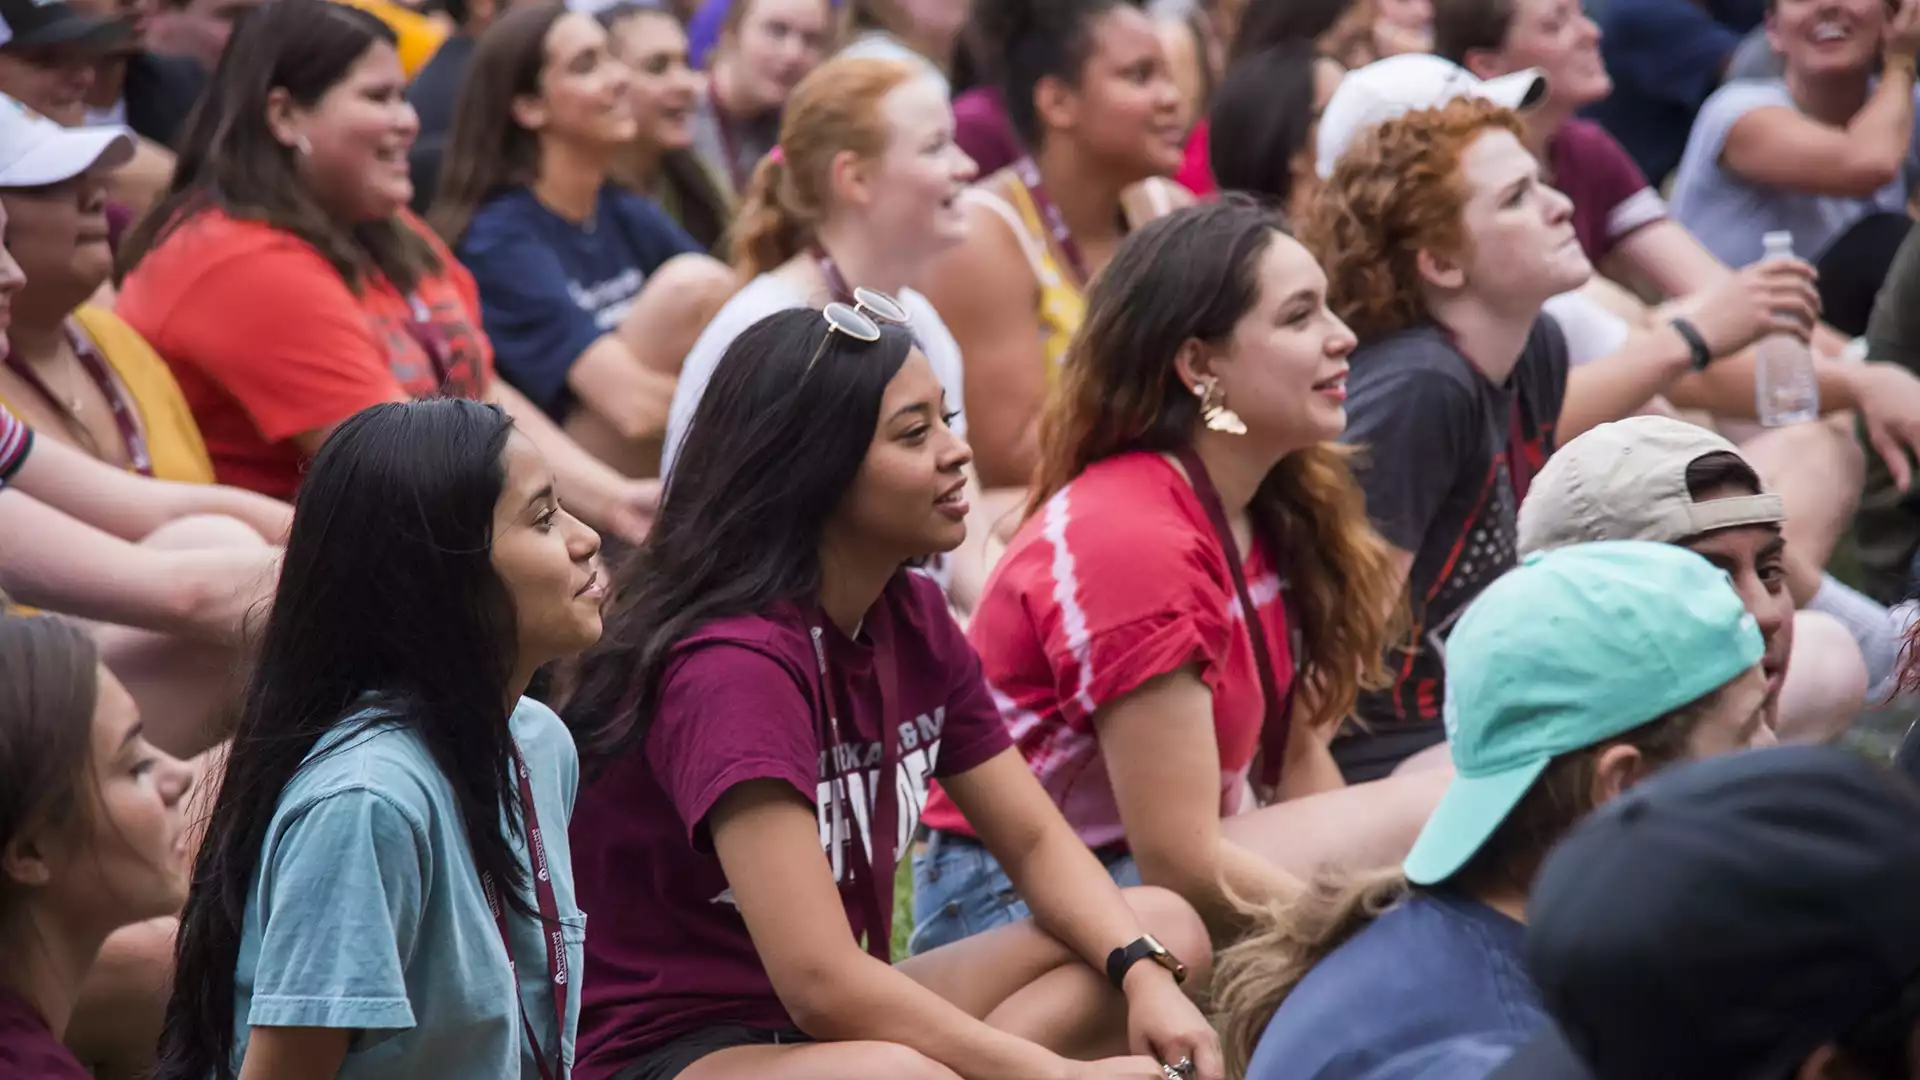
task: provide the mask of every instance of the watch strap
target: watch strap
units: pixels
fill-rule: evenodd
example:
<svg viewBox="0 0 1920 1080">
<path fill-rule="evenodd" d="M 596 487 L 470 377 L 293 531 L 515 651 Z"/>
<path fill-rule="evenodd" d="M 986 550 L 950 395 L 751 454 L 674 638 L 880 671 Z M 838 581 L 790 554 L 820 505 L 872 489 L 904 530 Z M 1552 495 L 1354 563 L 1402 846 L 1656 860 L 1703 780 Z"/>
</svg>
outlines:
<svg viewBox="0 0 1920 1080">
<path fill-rule="evenodd" d="M 1676 317 L 1669 320 L 1669 325 L 1685 342 L 1690 352 L 1690 367 L 1696 372 L 1705 370 L 1713 360 L 1714 356 L 1704 337 L 1693 323 L 1684 318 Z"/>
</svg>

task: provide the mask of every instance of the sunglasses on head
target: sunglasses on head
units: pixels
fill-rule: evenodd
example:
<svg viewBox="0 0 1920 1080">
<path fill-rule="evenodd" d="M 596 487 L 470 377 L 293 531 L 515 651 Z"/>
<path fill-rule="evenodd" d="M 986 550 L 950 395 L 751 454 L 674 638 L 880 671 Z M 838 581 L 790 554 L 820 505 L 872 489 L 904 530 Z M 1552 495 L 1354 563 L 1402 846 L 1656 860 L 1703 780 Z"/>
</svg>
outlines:
<svg viewBox="0 0 1920 1080">
<path fill-rule="evenodd" d="M 904 326 L 910 321 L 907 312 L 895 299 L 881 292 L 865 288 L 857 288 L 853 291 L 854 305 L 836 301 L 827 305 L 822 313 L 829 329 L 807 365 L 808 374 L 824 353 L 828 343 L 836 332 L 869 345 L 881 338 L 881 322 Z"/>
</svg>

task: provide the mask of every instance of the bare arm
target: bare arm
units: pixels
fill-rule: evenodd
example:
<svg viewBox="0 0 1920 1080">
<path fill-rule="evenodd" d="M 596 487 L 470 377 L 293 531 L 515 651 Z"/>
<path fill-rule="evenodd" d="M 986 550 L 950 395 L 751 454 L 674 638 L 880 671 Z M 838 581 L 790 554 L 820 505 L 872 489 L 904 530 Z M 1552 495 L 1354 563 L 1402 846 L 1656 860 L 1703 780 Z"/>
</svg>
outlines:
<svg viewBox="0 0 1920 1080">
<path fill-rule="evenodd" d="M 708 818 L 714 845 L 737 904 L 777 995 L 800 1030 L 822 1041 L 873 1040 L 902 1044 L 975 1080 L 1049 1080 L 1073 1075 L 1070 1063 L 1039 1046 L 990 1027 L 863 950 L 851 934 L 840 896 L 823 853 L 815 811 L 798 792 L 780 781 L 758 780 L 737 785 L 720 798 Z"/>
<path fill-rule="evenodd" d="M 643 538 L 657 502 L 659 481 L 640 481 L 627 478 L 586 452 L 530 401 L 499 378 L 494 380 L 488 398 L 514 418 L 516 427 L 541 449 L 577 515 L 598 529 L 634 542 Z M 653 506 L 645 505 L 645 495 L 652 492 Z"/>
<path fill-rule="evenodd" d="M 567 386 L 582 407 L 602 417 L 617 434 L 630 441 L 664 436 L 669 410 L 677 379 L 649 368 L 619 336 L 610 333 L 599 338 L 576 359 L 567 374 Z"/>
<path fill-rule="evenodd" d="M 157 550 L 130 543 L 42 504 L 20 490 L 0 489 L 0 589 L 19 602 L 83 618 L 210 640 L 231 641 L 241 637 L 248 614 L 269 598 L 276 581 L 280 549 L 267 547 L 195 551 Z"/>
<path fill-rule="evenodd" d="M 1193 668 L 1185 668 L 1152 680 L 1101 709 L 1094 719 L 1124 828 L 1144 883 L 1169 888 L 1193 904 L 1218 940 L 1230 935 L 1239 926 L 1238 900 L 1262 905 L 1296 896 L 1300 884 L 1276 866 L 1223 838 L 1220 823 L 1220 765 L 1214 727 L 1212 694 Z"/>
<path fill-rule="evenodd" d="M 252 1027 L 238 1080 L 334 1080 L 348 1052 L 350 1031 L 346 1029 L 320 1028 Z"/>
<path fill-rule="evenodd" d="M 124 540 L 138 541 L 175 519 L 194 514 L 220 514 L 241 520 L 270 543 L 281 543 L 291 522 L 291 507 L 265 496 L 225 486 L 185 484 L 150 479 L 110 466 L 54 439 L 40 439 L 12 482 L 14 487 L 53 508 Z"/>
<path fill-rule="evenodd" d="M 965 365 L 965 407 L 979 481 L 984 488 L 1027 486 L 1038 457 L 1037 422 L 1047 391 L 1047 366 L 1038 314 L 1038 287 L 1017 240 L 994 211 L 973 204 L 968 207 L 971 233 L 967 241 L 939 261 L 927 276 L 923 289 L 958 342 Z"/>
<path fill-rule="evenodd" d="M 1914 63 L 1910 43 L 1904 55 L 1890 49 L 1882 78 L 1865 105 L 1844 128 L 1829 125 L 1786 107 L 1758 108 L 1740 118 L 1729 128 L 1721 156 L 1724 166 L 1751 183 L 1811 194 L 1853 197 L 1867 197 L 1897 178 L 1908 154 L 1914 120 Z M 1908 0 L 1902 12 L 1915 6 Z"/>
<path fill-rule="evenodd" d="M 1690 368 L 1691 353 L 1685 341 L 1670 327 L 1632 332 L 1621 349 L 1604 358 L 1570 370 L 1567 388 L 1555 438 L 1566 441 L 1600 424 L 1618 420 L 1638 410 Z"/>
</svg>

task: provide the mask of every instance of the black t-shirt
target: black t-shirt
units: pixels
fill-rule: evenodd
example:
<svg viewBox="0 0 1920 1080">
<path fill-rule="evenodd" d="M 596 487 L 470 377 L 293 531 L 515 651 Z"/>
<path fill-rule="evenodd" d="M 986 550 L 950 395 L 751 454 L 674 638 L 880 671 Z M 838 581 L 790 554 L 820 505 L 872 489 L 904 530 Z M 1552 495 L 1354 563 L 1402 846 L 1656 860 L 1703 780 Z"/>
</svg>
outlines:
<svg viewBox="0 0 1920 1080">
<path fill-rule="evenodd" d="M 1466 605 L 1516 561 L 1516 514 L 1524 488 L 1550 451 L 1568 380 L 1566 339 L 1552 318 L 1543 315 L 1534 326 L 1520 359 L 1504 386 L 1490 382 L 1436 325 L 1419 325 L 1362 347 L 1352 357 L 1344 441 L 1363 449 L 1357 472 L 1372 523 L 1388 542 L 1415 555 L 1408 583 L 1412 636 L 1395 645 L 1386 657 L 1392 685 L 1361 695 L 1356 712 L 1371 730 L 1349 729 L 1334 743 L 1334 753 L 1350 781 L 1372 779 L 1445 737 L 1440 716 L 1444 692 L 1444 640 Z"/>
</svg>

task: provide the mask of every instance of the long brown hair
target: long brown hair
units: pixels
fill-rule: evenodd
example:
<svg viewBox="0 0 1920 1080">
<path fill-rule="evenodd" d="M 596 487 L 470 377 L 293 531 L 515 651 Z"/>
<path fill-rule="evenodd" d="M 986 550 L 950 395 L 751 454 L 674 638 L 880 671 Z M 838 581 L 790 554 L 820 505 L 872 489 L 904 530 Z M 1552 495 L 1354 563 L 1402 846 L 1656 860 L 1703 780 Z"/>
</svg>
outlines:
<svg viewBox="0 0 1920 1080">
<path fill-rule="evenodd" d="M 803 250 L 831 209 L 831 176 L 834 158 L 844 151 L 869 159 L 884 154 L 891 137 L 890 125 L 881 108 L 886 96 L 915 75 L 913 67 L 898 61 L 862 58 L 838 58 L 822 64 L 797 84 L 784 109 L 777 151 L 761 159 L 746 189 L 732 233 L 732 263 L 744 279 L 775 268 Z"/>
<path fill-rule="evenodd" d="M 430 243 L 401 214 L 380 222 L 339 223 L 316 202 L 298 171 L 296 151 L 278 141 L 266 118 L 270 92 L 281 89 L 298 105 L 311 108 L 343 80 L 377 44 L 396 45 L 395 33 L 371 14 L 331 0 L 277 0 L 250 16 L 235 35 L 184 129 L 171 183 L 165 195 L 129 232 L 120 251 L 119 274 L 123 278 L 174 231 L 203 210 L 217 210 L 237 219 L 259 222 L 291 234 L 314 247 L 355 290 L 367 276 L 381 276 L 404 292 L 443 267 Z"/>
<path fill-rule="evenodd" d="M 1281 229 L 1278 218 L 1245 196 L 1229 195 L 1217 201 L 1176 211 L 1127 237 L 1089 292 L 1086 318 L 1065 359 L 1060 383 L 1040 422 L 1040 461 L 1027 511 L 1030 516 L 1091 464 L 1133 450 L 1171 451 L 1189 442 L 1200 419 L 1199 405 L 1175 374 L 1174 357 L 1188 340 L 1222 343 L 1260 298 L 1257 271 L 1261 257 Z M 1302 632 L 1310 725 L 1336 723 L 1350 712 L 1360 685 L 1384 681 L 1383 659 L 1400 601 L 1386 545 L 1371 526 L 1343 446 L 1323 444 L 1286 455 L 1258 488 L 1250 509 L 1278 541 L 1278 568 L 1291 587 Z"/>
<path fill-rule="evenodd" d="M 65 821 L 83 806 L 83 783 L 91 762 L 92 733 L 99 686 L 99 652 L 92 639 L 72 623 L 52 616 L 0 616 L 0 847 L 39 823 Z M 18 891 L 8 879 L 0 875 L 0 916 L 16 902 Z"/>
<path fill-rule="evenodd" d="M 1462 254 L 1470 249 L 1462 214 L 1469 194 L 1460 170 L 1460 158 L 1469 145 L 1488 129 L 1523 134 L 1514 112 L 1483 100 L 1462 98 L 1433 109 L 1418 110 L 1387 121 L 1362 134 L 1342 156 L 1321 193 L 1301 223 L 1300 238 L 1327 270 L 1331 308 L 1366 342 L 1412 326 L 1430 317 L 1421 294 L 1417 258 L 1422 249 Z"/>
<path fill-rule="evenodd" d="M 570 13 L 564 5 L 538 5 L 514 8 L 480 37 L 459 90 L 454 118 L 439 176 L 439 188 L 428 217 L 434 228 L 447 243 L 456 247 L 479 207 L 498 194 L 536 182 L 540 167 L 540 142 L 538 134 L 521 126 L 514 114 L 514 102 L 519 96 L 540 94 L 548 38 L 556 21 Z"/>
<path fill-rule="evenodd" d="M 1387 911 L 1411 896 L 1412 888 L 1398 868 L 1355 875 L 1335 870 L 1319 874 L 1299 897 L 1248 910 L 1249 930 L 1217 957 L 1211 1004 L 1232 1077 L 1243 1076 L 1260 1037 L 1286 999 L 1314 967 Z M 1593 792 L 1598 758 L 1608 749 L 1621 745 L 1635 747 L 1653 769 L 1683 760 L 1694 729 L 1724 691 L 1725 687 L 1605 742 L 1555 758 L 1490 838 L 1448 882 L 1471 893 L 1496 889 L 1526 891 L 1550 849 L 1595 807 Z"/>
</svg>

